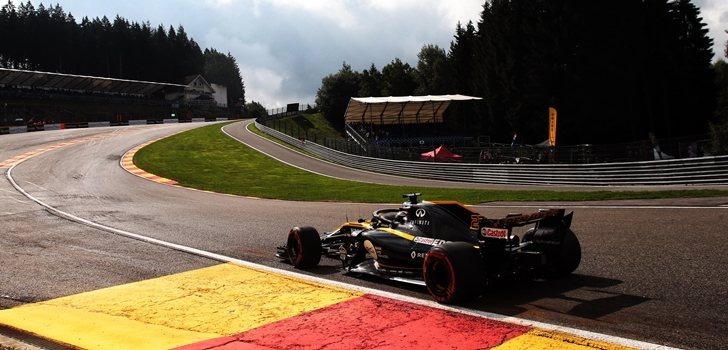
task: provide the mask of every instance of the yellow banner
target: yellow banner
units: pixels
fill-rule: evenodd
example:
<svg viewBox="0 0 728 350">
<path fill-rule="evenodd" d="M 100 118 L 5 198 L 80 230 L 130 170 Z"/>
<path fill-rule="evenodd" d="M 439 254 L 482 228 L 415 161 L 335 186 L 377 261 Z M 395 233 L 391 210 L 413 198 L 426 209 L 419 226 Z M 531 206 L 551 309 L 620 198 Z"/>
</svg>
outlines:
<svg viewBox="0 0 728 350">
<path fill-rule="evenodd" d="M 556 137 L 557 117 L 557 111 L 554 107 L 549 107 L 549 143 L 552 147 L 556 145 Z"/>
</svg>

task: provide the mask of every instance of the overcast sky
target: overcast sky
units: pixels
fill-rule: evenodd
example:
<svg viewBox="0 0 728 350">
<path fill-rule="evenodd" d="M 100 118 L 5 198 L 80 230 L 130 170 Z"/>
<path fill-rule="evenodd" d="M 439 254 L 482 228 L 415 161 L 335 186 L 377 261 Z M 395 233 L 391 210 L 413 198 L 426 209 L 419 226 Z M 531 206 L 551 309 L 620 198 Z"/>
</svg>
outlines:
<svg viewBox="0 0 728 350">
<path fill-rule="evenodd" d="M 339 70 L 344 60 L 359 72 L 373 63 L 380 69 L 397 57 L 413 66 L 417 63 L 417 54 L 425 44 L 435 44 L 446 50 L 452 40 L 457 22 L 478 21 L 484 0 L 143 0 L 53 0 L 43 1 L 45 5 L 59 3 L 66 13 L 71 13 L 77 21 L 86 16 L 90 18 L 106 16 L 112 21 L 116 14 L 133 22 L 149 22 L 154 27 L 162 23 L 165 27 L 182 25 L 189 36 L 203 48 L 213 48 L 224 53 L 231 53 L 237 60 L 246 89 L 246 101 L 258 101 L 267 108 L 280 107 L 293 102 L 313 103 L 322 78 Z M 722 51 L 728 38 L 728 0 L 694 0 L 710 30 L 710 35 L 714 40 L 715 58 L 724 58 Z M 36 7 L 41 1 L 33 0 Z"/>
</svg>

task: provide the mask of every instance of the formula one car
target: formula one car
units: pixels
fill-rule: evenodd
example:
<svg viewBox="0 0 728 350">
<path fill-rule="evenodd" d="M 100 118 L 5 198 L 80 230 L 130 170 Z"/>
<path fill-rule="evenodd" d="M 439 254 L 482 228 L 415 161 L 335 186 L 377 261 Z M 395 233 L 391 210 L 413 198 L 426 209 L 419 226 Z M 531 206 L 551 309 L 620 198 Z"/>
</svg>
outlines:
<svg viewBox="0 0 728 350">
<path fill-rule="evenodd" d="M 581 258 L 580 242 L 570 228 L 573 212 L 565 215 L 565 209 L 543 209 L 531 214 L 511 214 L 499 219 L 488 219 L 456 201 L 418 201 L 419 192 L 402 196 L 408 199 L 400 208 L 381 209 L 374 211 L 371 219 L 345 223 L 333 231 L 321 235 L 313 227 L 295 227 L 289 231 L 286 245 L 278 247 L 277 257 L 299 268 L 313 267 L 319 263 L 321 256 L 340 260 L 345 271 L 373 275 L 392 280 L 424 285 L 435 300 L 441 303 L 457 303 L 475 297 L 500 278 L 524 274 L 541 277 L 556 277 L 570 274 L 579 266 Z M 534 224 L 520 238 L 514 233 L 513 228 Z"/>
</svg>

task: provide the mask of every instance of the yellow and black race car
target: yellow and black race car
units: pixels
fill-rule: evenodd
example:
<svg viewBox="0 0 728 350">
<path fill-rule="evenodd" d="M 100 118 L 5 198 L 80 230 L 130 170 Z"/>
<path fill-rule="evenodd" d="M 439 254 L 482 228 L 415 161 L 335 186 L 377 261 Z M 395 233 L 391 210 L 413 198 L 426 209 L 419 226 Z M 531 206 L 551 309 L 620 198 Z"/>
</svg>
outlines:
<svg viewBox="0 0 728 350">
<path fill-rule="evenodd" d="M 295 227 L 289 231 L 286 245 L 278 248 L 277 256 L 298 268 L 315 267 L 323 256 L 340 260 L 347 272 L 370 274 L 388 279 L 424 285 L 436 301 L 443 303 L 456 303 L 476 296 L 497 279 L 522 274 L 534 274 L 540 277 L 556 277 L 570 274 L 579 266 L 581 258 L 581 246 L 576 236 L 570 229 L 573 213 L 565 214 L 565 209 L 543 209 L 531 214 L 511 214 L 501 219 L 488 219 L 460 203 L 449 201 L 418 201 L 419 193 L 403 195 L 408 199 L 400 208 L 382 209 L 373 212 L 372 219 L 346 223 L 332 231 L 321 235 L 313 227 Z M 521 238 L 514 232 L 514 228 L 533 225 L 532 229 L 524 230 Z"/>
</svg>

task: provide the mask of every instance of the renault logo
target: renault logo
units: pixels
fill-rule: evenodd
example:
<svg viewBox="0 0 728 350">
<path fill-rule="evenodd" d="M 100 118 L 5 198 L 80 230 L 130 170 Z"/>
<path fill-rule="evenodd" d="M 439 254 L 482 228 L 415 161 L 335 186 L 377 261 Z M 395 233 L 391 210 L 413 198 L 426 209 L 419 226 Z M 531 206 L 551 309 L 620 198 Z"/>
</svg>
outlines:
<svg viewBox="0 0 728 350">
<path fill-rule="evenodd" d="M 415 213 L 416 217 L 421 218 L 422 218 L 426 216 L 426 211 L 423 209 L 417 209 Z"/>
</svg>

